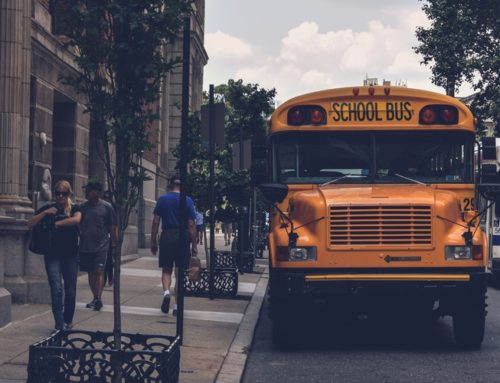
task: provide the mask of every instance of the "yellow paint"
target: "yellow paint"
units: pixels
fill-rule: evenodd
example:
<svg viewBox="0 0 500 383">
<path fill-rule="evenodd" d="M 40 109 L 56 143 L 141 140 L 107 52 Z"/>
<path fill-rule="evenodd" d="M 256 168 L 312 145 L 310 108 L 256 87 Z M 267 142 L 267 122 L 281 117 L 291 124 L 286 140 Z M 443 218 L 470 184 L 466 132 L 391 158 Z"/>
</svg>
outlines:
<svg viewBox="0 0 500 383">
<path fill-rule="evenodd" d="M 337 281 L 447 281 L 466 282 L 470 280 L 470 276 L 466 274 L 327 274 L 323 275 L 306 275 L 304 279 L 308 282 Z"/>
</svg>

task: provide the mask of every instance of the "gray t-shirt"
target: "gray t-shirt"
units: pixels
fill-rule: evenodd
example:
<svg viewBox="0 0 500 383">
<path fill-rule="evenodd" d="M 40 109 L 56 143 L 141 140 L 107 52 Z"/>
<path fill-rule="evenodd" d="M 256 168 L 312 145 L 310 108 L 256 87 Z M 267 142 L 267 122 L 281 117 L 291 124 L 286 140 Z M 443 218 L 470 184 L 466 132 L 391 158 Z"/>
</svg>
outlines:
<svg viewBox="0 0 500 383">
<path fill-rule="evenodd" d="M 80 208 L 82 216 L 80 226 L 80 243 L 79 250 L 82 252 L 96 252 L 107 251 L 109 247 L 109 227 L 115 225 L 116 225 L 116 215 L 114 209 L 111 204 L 103 200 L 99 200 L 98 204 L 92 205 L 87 201 L 81 204 Z"/>
</svg>

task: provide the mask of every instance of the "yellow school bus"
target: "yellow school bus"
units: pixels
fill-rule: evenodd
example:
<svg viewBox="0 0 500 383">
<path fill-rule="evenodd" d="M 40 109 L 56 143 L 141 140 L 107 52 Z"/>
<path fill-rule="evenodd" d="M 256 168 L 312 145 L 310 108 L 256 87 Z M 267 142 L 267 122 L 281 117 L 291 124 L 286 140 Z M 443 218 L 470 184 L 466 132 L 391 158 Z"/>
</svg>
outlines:
<svg viewBox="0 0 500 383">
<path fill-rule="evenodd" d="M 311 313 L 373 317 L 383 315 L 402 321 L 409 317 L 433 318 L 451 314 L 456 342 L 463 347 L 479 348 L 483 340 L 486 314 L 485 296 L 487 285 L 487 239 L 480 227 L 475 206 L 474 160 L 475 120 L 469 109 L 454 98 L 432 92 L 401 87 L 373 86 L 334 89 L 307 94 L 292 99 L 278 107 L 270 119 L 267 146 L 269 183 L 260 186 L 264 195 L 275 204 L 272 211 L 269 238 L 270 260 L 270 302 L 274 341 L 277 346 L 290 346 L 300 339 L 300 325 Z"/>
</svg>

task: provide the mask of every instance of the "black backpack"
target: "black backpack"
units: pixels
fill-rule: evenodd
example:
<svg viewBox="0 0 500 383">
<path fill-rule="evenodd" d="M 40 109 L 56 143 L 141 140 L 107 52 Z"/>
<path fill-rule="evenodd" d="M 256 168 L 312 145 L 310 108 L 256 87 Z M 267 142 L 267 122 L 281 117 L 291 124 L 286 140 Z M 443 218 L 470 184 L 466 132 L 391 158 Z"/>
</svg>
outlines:
<svg viewBox="0 0 500 383">
<path fill-rule="evenodd" d="M 29 245 L 29 250 L 34 253 L 39 254 L 46 254 L 50 251 L 52 244 L 52 235 L 54 227 L 54 215 L 48 215 L 43 218 L 39 223 L 32 228 L 31 239 Z"/>
</svg>

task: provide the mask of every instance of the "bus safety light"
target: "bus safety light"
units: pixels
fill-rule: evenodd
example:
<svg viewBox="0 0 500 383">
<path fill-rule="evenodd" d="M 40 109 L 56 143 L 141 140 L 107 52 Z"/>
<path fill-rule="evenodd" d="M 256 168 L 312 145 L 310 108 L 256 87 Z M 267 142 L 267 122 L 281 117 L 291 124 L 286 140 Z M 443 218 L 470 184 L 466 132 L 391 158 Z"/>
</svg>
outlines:
<svg viewBox="0 0 500 383">
<path fill-rule="evenodd" d="M 354 96 L 358 96 L 359 94 L 359 88 L 353 88 L 353 94 Z"/>
<path fill-rule="evenodd" d="M 430 107 L 426 107 L 421 110 L 420 115 L 420 122 L 424 124 L 434 124 L 436 121 L 436 113 L 434 109 Z"/>
<path fill-rule="evenodd" d="M 375 94 L 375 88 L 371 87 L 369 88 L 368 89 L 369 95 L 372 96 Z"/>
<path fill-rule="evenodd" d="M 473 259 L 476 260 L 482 260 L 483 258 L 483 249 L 482 245 L 473 245 L 473 250 L 472 248 L 473 254 Z"/>
<path fill-rule="evenodd" d="M 311 121 L 314 124 L 320 124 L 324 122 L 325 117 L 322 111 L 318 109 L 313 109 L 315 110 L 312 110 L 310 115 Z"/>
<path fill-rule="evenodd" d="M 289 259 L 289 250 L 287 246 L 277 246 L 277 251 L 276 253 L 277 261 L 288 261 Z"/>
<path fill-rule="evenodd" d="M 309 125 L 321 125 L 326 124 L 326 113 L 324 109 L 320 106 L 316 105 L 302 105 L 290 109 L 288 113 L 288 124 L 292 126 Z"/>
<path fill-rule="evenodd" d="M 288 119 L 290 125 L 302 125 L 304 121 L 304 115 L 302 111 L 298 109 L 295 109 L 289 113 Z"/>
<path fill-rule="evenodd" d="M 458 119 L 456 115 L 456 109 L 448 108 L 444 108 L 441 113 L 441 116 L 443 123 L 448 124 L 452 124 Z"/>
<path fill-rule="evenodd" d="M 421 109 L 419 116 L 419 123 L 426 125 L 436 124 L 441 125 L 453 125 L 458 123 L 458 111 L 456 107 L 449 105 L 428 105 Z"/>
</svg>

